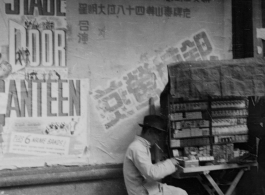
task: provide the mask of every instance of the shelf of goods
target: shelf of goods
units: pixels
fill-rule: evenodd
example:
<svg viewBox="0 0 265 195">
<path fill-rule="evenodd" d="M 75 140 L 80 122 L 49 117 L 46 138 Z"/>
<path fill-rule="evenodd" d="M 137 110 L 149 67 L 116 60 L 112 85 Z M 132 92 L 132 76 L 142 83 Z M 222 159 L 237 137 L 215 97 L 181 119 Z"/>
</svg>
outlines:
<svg viewBox="0 0 265 195">
<path fill-rule="evenodd" d="M 215 162 L 227 162 L 235 157 L 237 149 L 235 147 L 237 143 L 246 143 L 248 140 L 247 118 L 248 114 L 248 102 L 247 98 L 240 97 L 226 98 L 212 98 L 192 100 L 186 100 L 175 98 L 169 95 L 168 98 L 168 109 L 169 143 L 172 156 L 183 157 L 196 156 L 197 160 L 200 157 L 213 157 Z"/>
</svg>

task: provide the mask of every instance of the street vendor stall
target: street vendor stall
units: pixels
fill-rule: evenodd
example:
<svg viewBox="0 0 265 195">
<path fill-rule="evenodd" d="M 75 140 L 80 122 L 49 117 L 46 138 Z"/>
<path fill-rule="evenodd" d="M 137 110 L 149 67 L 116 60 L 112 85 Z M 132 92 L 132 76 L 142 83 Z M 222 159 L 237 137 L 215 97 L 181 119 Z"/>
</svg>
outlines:
<svg viewBox="0 0 265 195">
<path fill-rule="evenodd" d="M 250 169 L 253 166 L 257 166 L 256 159 L 255 143 L 250 143 L 248 126 L 249 114 L 248 103 L 253 100 L 248 97 L 257 97 L 265 95 L 265 60 L 262 58 L 250 58 L 246 59 L 213 61 L 188 62 L 184 62 L 168 65 L 168 69 L 169 81 L 164 91 L 161 95 L 161 112 L 168 117 L 168 143 L 169 155 L 178 159 L 180 163 L 179 169 L 173 176 L 177 178 L 190 177 L 196 177 L 203 185 L 206 191 L 210 194 L 217 192 L 218 195 L 231 195 L 239 182 L 245 171 Z M 213 171 L 222 170 L 224 171 L 237 168 L 238 172 L 233 179 L 225 193 L 220 188 L 210 173 Z M 207 184 L 202 180 L 206 178 Z"/>
</svg>

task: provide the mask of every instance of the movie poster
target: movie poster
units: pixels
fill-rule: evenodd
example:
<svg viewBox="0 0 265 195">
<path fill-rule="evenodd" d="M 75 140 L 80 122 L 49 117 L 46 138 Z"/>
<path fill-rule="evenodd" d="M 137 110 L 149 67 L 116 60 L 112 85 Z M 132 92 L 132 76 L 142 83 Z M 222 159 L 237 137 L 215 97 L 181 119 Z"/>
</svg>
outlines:
<svg viewBox="0 0 265 195">
<path fill-rule="evenodd" d="M 55 157 L 82 156 L 88 148 L 88 135 L 87 100 L 89 84 L 89 79 L 68 79 L 68 66 L 66 60 L 66 36 L 67 32 L 66 13 L 66 1 L 62 0 L 40 0 L 34 1 L 28 0 L 24 1 L 18 0 L 7 1 L 5 0 L 0 2 L 0 9 L 1 13 L 0 24 L 1 28 L 0 35 L 0 109 L 0 169 L 4 162 L 10 159 L 22 158 L 34 158 L 45 157 L 47 161 Z M 14 159 L 14 164 L 19 165 Z"/>
</svg>

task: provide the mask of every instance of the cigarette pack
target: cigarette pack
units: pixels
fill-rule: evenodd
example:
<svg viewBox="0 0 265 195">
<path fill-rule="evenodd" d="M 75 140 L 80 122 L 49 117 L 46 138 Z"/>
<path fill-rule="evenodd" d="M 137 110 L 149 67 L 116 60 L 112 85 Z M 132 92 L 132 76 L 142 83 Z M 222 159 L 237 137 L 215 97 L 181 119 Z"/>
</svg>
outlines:
<svg viewBox="0 0 265 195">
<path fill-rule="evenodd" d="M 198 167 L 199 165 L 199 160 L 184 160 L 180 159 L 182 160 L 178 160 L 180 165 L 181 166 L 186 168 L 191 167 Z"/>
</svg>

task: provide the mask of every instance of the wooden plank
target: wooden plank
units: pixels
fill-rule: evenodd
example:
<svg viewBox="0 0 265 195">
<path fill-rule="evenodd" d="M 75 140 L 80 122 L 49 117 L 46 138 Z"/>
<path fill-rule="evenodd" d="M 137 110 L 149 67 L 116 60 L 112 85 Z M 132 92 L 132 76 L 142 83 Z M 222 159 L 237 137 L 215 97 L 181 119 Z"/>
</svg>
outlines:
<svg viewBox="0 0 265 195">
<path fill-rule="evenodd" d="M 204 183 L 202 178 L 199 174 L 197 177 L 198 180 L 204 188 L 208 193 L 210 195 L 215 195 L 214 190 L 209 187 L 209 186 Z"/>
<path fill-rule="evenodd" d="M 234 191 L 234 190 L 239 182 L 243 175 L 245 170 L 243 169 L 242 168 L 238 174 L 237 174 L 232 183 L 227 191 L 225 195 L 232 195 Z"/>
<path fill-rule="evenodd" d="M 180 166 L 178 166 L 178 168 L 177 172 L 186 173 L 200 172 L 209 171 L 219 170 L 230 169 L 241 168 L 246 167 L 257 166 L 257 163 L 250 163 L 248 164 L 241 165 L 235 164 L 224 164 L 218 165 L 204 166 L 194 167 L 184 168 Z"/>
<path fill-rule="evenodd" d="M 216 183 L 211 176 L 207 173 L 206 175 L 205 173 L 205 175 L 207 179 L 214 188 L 218 194 L 219 195 L 224 195 L 224 194 L 217 184 Z"/>
</svg>

